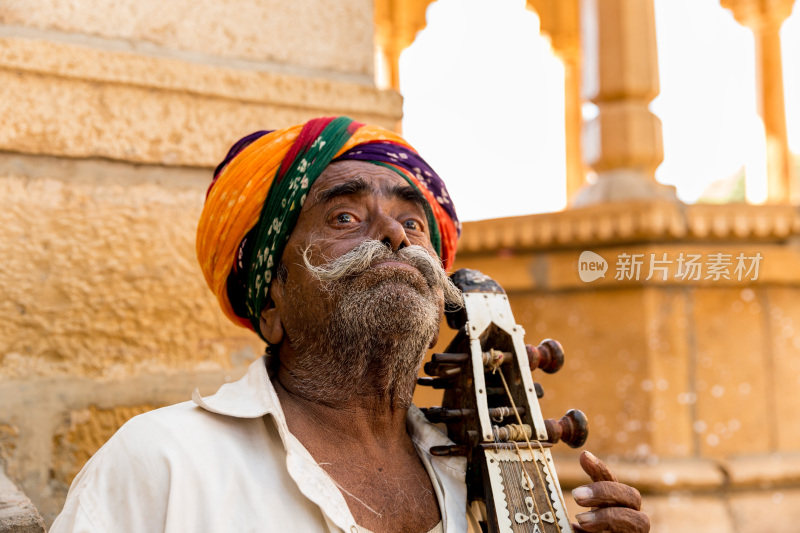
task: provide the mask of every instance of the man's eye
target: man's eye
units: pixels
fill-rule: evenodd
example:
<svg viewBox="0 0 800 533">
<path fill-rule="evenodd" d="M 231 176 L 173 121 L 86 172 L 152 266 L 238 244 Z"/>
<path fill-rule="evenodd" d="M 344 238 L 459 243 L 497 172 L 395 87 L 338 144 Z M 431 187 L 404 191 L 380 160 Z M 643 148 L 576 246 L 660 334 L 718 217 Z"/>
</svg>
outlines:
<svg viewBox="0 0 800 533">
<path fill-rule="evenodd" d="M 411 219 L 404 221 L 403 225 L 405 229 L 416 231 L 420 231 L 422 230 L 422 226 L 418 221 Z"/>
<path fill-rule="evenodd" d="M 342 224 L 348 224 L 354 222 L 355 219 L 353 215 L 349 213 L 342 213 L 338 215 L 337 214 L 336 219 L 337 223 Z"/>
</svg>

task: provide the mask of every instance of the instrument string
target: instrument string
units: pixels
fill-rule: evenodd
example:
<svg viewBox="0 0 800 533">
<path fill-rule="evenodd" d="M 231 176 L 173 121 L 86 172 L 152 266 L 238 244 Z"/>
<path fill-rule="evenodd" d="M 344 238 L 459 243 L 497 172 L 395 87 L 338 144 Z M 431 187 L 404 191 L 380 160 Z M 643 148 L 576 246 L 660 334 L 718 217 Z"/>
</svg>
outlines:
<svg viewBox="0 0 800 533">
<path fill-rule="evenodd" d="M 533 490 L 534 485 L 532 480 L 524 465 L 524 460 L 522 456 L 521 451 L 516 441 L 511 441 L 514 446 L 519 462 L 520 468 L 526 480 L 529 493 L 532 500 L 537 517 L 540 519 L 542 515 Z M 535 461 L 533 463 L 533 467 L 537 468 Z"/>
<path fill-rule="evenodd" d="M 545 461 L 546 468 L 547 468 L 551 478 L 555 484 L 556 477 L 552 469 L 552 465 L 549 462 Z M 562 506 L 562 510 L 563 508 L 566 514 L 567 507 L 561 490 L 557 491 Z M 544 449 L 540 441 L 536 441 L 540 449 L 540 453 L 544 456 Z"/>
<path fill-rule="evenodd" d="M 504 357 L 502 352 L 494 349 L 490 349 L 489 354 L 489 359 L 487 365 L 492 374 L 499 373 L 504 385 L 508 399 L 510 400 L 513 411 L 516 415 L 520 428 L 522 424 L 512 397 L 511 397 L 502 372 L 500 368 Z M 527 488 L 534 506 L 537 516 L 541 516 L 539 506 L 533 491 L 534 484 L 524 465 L 524 461 L 516 441 L 513 438 L 509 440 L 513 443 L 518 458 L 522 476 L 526 480 Z M 498 434 L 494 431 L 495 442 L 499 442 Z M 532 465 L 536 468 L 535 459 Z"/>
<path fill-rule="evenodd" d="M 533 447 L 528 437 L 526 432 L 523 432 L 527 446 L 531 456 L 531 461 L 533 466 L 537 473 L 542 486 L 545 492 L 545 497 L 558 532 L 562 531 L 557 515 L 554 509 L 547 489 L 547 485 L 537 464 Z M 518 424 L 522 426 L 522 421 L 503 373 L 499 368 L 500 363 L 492 365 L 492 374 L 500 370 L 499 374 L 508 399 L 511 404 L 513 412 Z M 516 441 L 512 441 L 516 449 L 528 481 L 531 495 L 536 506 L 537 515 L 541 517 L 536 500 L 533 496 L 532 485 L 530 478 L 525 470 L 520 451 Z M 554 483 L 556 479 L 552 476 L 552 472 L 548 467 L 546 459 L 544 455 L 543 448 L 540 441 L 536 440 L 541 452 L 545 465 Z M 561 499 L 562 507 L 566 510 L 562 495 Z M 555 491 L 560 493 L 560 490 Z M 542 525 L 543 529 L 546 526 Z"/>
</svg>

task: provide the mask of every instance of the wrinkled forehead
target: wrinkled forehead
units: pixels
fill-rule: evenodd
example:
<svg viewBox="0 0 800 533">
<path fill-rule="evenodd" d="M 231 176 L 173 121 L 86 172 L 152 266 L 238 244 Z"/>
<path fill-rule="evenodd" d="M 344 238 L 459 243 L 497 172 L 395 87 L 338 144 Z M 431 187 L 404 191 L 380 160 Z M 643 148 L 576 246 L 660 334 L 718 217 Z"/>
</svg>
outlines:
<svg viewBox="0 0 800 533">
<path fill-rule="evenodd" d="M 375 196 L 394 197 L 415 203 L 424 209 L 426 202 L 424 196 L 401 176 L 388 168 L 379 165 L 358 161 L 341 161 L 330 164 L 312 186 L 309 192 L 308 198 L 304 205 L 302 210 L 310 210 L 316 205 L 328 202 L 338 197 L 362 195 L 367 196 Z"/>
</svg>

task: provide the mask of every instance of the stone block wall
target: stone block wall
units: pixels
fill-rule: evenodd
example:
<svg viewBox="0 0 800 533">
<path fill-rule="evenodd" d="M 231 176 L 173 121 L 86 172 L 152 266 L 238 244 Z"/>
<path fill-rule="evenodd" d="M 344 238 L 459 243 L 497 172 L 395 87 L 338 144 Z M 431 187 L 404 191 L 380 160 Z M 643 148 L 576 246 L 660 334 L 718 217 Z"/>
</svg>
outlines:
<svg viewBox="0 0 800 533">
<path fill-rule="evenodd" d="M 194 388 L 210 394 L 224 381 L 237 378 L 263 348 L 254 335 L 227 322 L 205 285 L 194 255 L 195 228 L 212 171 L 234 140 L 257 129 L 275 129 L 321 115 L 341 114 L 392 128 L 401 116 L 401 100 L 397 92 L 377 90 L 373 79 L 373 13 L 371 0 L 329 3 L 318 0 L 175 1 L 72 2 L 64 0 L 9 1 L 0 4 L 0 253 L 4 259 L 0 277 L 0 460 L 9 478 L 30 497 L 49 524 L 61 506 L 70 481 L 90 455 L 128 418 L 152 408 L 189 399 Z"/>
</svg>

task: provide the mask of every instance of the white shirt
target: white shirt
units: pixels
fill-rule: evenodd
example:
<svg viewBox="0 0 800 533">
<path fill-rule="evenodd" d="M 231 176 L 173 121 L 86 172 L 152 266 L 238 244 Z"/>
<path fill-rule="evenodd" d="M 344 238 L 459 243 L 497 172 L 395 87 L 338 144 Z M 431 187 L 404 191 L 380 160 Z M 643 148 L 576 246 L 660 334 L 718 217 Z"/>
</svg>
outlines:
<svg viewBox="0 0 800 533">
<path fill-rule="evenodd" d="M 73 482 L 62 511 L 51 528 L 51 533 L 70 532 L 214 532 L 356 532 L 358 528 L 339 488 L 290 431 L 262 358 L 254 362 L 241 380 L 224 385 L 213 395 L 203 399 L 196 390 L 191 401 L 148 412 L 129 420 L 84 466 Z M 429 452 L 430 446 L 452 444 L 441 430 L 427 421 L 417 407 L 408 410 L 407 427 L 418 453 L 433 483 L 446 533 L 467 532 L 465 471 L 467 462 L 464 457 L 432 457 Z"/>
</svg>

